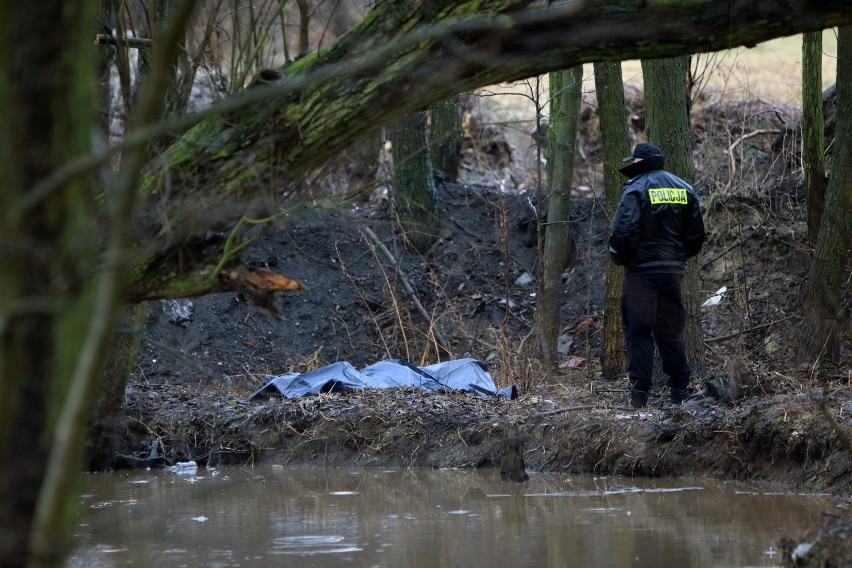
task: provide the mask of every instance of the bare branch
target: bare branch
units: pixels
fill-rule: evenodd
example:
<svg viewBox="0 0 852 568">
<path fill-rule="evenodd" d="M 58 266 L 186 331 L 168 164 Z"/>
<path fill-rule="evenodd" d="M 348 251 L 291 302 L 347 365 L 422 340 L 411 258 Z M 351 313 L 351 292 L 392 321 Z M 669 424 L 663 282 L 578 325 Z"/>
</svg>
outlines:
<svg viewBox="0 0 852 568">
<path fill-rule="evenodd" d="M 95 39 L 95 44 L 100 45 L 120 45 L 126 48 L 141 49 L 151 49 L 152 45 L 150 39 L 133 37 L 119 38 L 105 34 L 96 34 Z"/>
</svg>

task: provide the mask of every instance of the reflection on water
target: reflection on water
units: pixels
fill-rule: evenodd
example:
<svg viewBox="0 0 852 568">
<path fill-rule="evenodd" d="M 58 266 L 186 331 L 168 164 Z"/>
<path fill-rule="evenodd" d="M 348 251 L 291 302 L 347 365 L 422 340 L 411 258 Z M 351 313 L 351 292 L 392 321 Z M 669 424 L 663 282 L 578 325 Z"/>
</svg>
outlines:
<svg viewBox="0 0 852 568">
<path fill-rule="evenodd" d="M 88 475 L 77 549 L 68 565 L 78 567 L 137 565 L 164 568 L 186 566 L 367 566 L 371 567 L 556 566 L 779 566 L 777 543 L 782 536 L 796 537 L 823 522 L 822 515 L 836 505 L 829 497 L 771 493 L 737 485 L 534 473 L 526 484 L 503 483 L 493 470 L 410 470 L 285 468 L 273 466 L 214 470 L 124 472 Z"/>
</svg>

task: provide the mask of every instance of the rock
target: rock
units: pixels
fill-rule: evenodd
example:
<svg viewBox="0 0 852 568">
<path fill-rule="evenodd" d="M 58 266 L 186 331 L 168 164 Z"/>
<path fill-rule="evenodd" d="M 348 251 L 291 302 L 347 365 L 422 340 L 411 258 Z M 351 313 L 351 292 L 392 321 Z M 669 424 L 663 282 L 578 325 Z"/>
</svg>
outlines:
<svg viewBox="0 0 852 568">
<path fill-rule="evenodd" d="M 514 424 L 513 431 L 502 443 L 500 460 L 501 466 L 501 480 L 521 483 L 528 480 L 529 476 L 526 471 L 522 452 L 523 438 L 519 431 L 517 424 Z"/>
</svg>

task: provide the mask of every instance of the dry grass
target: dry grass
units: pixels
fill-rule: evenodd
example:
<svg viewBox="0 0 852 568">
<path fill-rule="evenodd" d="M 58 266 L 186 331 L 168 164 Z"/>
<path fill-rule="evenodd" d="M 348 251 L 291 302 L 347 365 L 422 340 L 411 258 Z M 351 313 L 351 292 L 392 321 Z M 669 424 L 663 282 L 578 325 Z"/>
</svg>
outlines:
<svg viewBox="0 0 852 568">
<path fill-rule="evenodd" d="M 801 34 L 762 43 L 753 48 L 738 48 L 700 57 L 698 67 L 708 66 L 705 92 L 729 100 L 764 99 L 778 104 L 798 106 L 801 102 Z M 535 163 L 533 156 L 535 150 L 528 135 L 536 124 L 536 115 L 545 119 L 548 115 L 548 82 L 547 75 L 513 83 L 506 83 L 488 87 L 482 91 L 488 98 L 488 105 L 495 112 L 496 120 L 507 128 L 507 136 L 519 154 L 516 158 L 519 163 Z M 837 42 L 836 29 L 823 31 L 823 87 L 827 88 L 835 82 Z M 625 84 L 641 90 L 644 86 L 640 60 L 630 60 L 622 63 L 622 71 Z M 594 77 L 592 64 L 585 64 L 584 69 L 584 99 L 588 101 L 594 99 Z"/>
<path fill-rule="evenodd" d="M 801 103 L 801 35 L 767 41 L 752 48 L 738 48 L 718 53 L 717 64 L 709 77 L 708 90 L 725 94 L 726 97 L 735 99 L 764 98 L 776 103 L 797 105 Z M 836 59 L 837 43 L 836 30 L 831 29 L 823 31 L 823 87 L 826 88 L 834 83 L 836 74 Z M 642 86 L 641 62 L 634 60 L 622 63 L 623 74 L 625 82 Z M 591 69 L 586 76 L 591 77 Z"/>
</svg>

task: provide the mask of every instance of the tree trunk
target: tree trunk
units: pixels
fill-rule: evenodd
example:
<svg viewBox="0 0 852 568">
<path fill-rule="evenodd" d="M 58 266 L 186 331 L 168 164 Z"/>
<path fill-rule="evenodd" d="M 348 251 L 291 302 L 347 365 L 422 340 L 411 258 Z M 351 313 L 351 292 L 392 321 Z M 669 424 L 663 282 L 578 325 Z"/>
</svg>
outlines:
<svg viewBox="0 0 852 568">
<path fill-rule="evenodd" d="M 816 6 L 807 1 L 737 3 L 734 15 L 729 4 L 715 0 L 696 0 L 646 4 L 638 9 L 625 10 L 623 0 L 600 3 L 561 3 L 523 11 L 533 0 L 505 0 L 421 2 L 386 0 L 376 3 L 368 18 L 319 55 L 309 55 L 282 69 L 282 78 L 267 87 L 248 91 L 241 99 L 228 100 L 230 115 L 203 120 L 151 166 L 143 184 L 149 216 L 138 221 L 139 246 L 133 259 L 128 301 L 189 296 L 228 289 L 229 283 L 219 278 L 222 268 L 239 263 L 239 255 L 225 250 L 226 243 L 239 246 L 243 235 L 226 238 L 242 215 L 262 218 L 276 213 L 278 199 L 295 199 L 299 177 L 338 155 L 341 149 L 375 125 L 479 86 L 522 78 L 586 62 L 670 56 L 696 50 L 718 50 L 852 21 L 852 9 L 845 0 L 831 0 Z M 664 37 L 656 33 L 664 21 L 667 29 Z M 269 187 L 281 188 L 270 201 Z"/>
<path fill-rule="evenodd" d="M 460 97 L 458 95 L 437 103 L 432 108 L 430 134 L 430 149 L 434 168 L 446 175 L 446 181 L 453 183 L 457 181 L 460 162 L 460 150 L 462 138 Z"/>
<path fill-rule="evenodd" d="M 120 413 L 128 379 L 136 363 L 140 348 L 145 314 L 149 303 L 123 306 L 118 316 L 115 330 L 112 335 L 98 390 L 93 409 L 87 444 L 87 471 L 108 471 L 114 468 L 113 460 L 119 450 L 118 446 L 127 430 L 127 417 Z"/>
<path fill-rule="evenodd" d="M 811 243 L 816 243 L 823 212 L 827 179 L 825 175 L 824 141 L 825 127 L 822 87 L 822 32 L 803 33 L 802 54 L 802 109 L 802 162 L 804 182 L 807 195 L 807 217 L 808 237 Z"/>
<path fill-rule="evenodd" d="M 689 115 L 687 111 L 688 99 L 687 87 L 688 71 L 685 56 L 661 59 L 643 60 L 642 65 L 644 81 L 646 116 L 646 138 L 659 146 L 663 151 L 666 169 L 688 181 L 693 179 L 692 147 L 690 137 Z"/>
<path fill-rule="evenodd" d="M 550 73 L 550 112 L 547 168 L 548 172 L 547 217 L 541 267 L 540 287 L 536 315 L 541 350 L 545 364 L 552 366 L 557 362 L 557 348 L 561 322 L 560 313 L 562 302 L 562 274 L 567 267 L 573 251 L 570 226 L 571 202 L 571 191 L 582 85 L 582 65 L 566 71 Z"/>
<path fill-rule="evenodd" d="M 427 144 L 426 112 L 420 111 L 403 115 L 392 123 L 390 136 L 392 145 L 394 177 L 392 181 L 394 210 L 400 230 L 405 239 L 406 246 L 414 252 L 424 254 L 438 237 L 439 225 L 436 207 L 436 191 Z"/>
<path fill-rule="evenodd" d="M 111 71 L 116 48 L 112 46 L 98 50 L 97 57 L 95 100 L 99 130 L 103 133 L 105 140 L 109 140 L 111 128 L 111 116 L 113 89 L 111 83 Z M 100 22 L 109 29 L 116 29 L 116 0 L 98 0 L 98 17 Z"/>
<path fill-rule="evenodd" d="M 168 62 L 168 81 L 162 93 L 161 116 L 167 117 L 185 113 L 188 105 L 189 91 L 193 76 L 178 78 L 178 69 L 182 67 L 185 74 L 188 69 L 188 65 L 181 65 L 180 57 L 176 57 L 173 61 Z M 152 45 L 157 43 L 165 31 L 166 24 L 171 14 L 174 10 L 174 0 L 141 0 L 143 18 L 140 27 L 140 37 L 152 39 Z M 153 51 L 149 49 L 141 49 L 139 53 L 139 58 L 136 70 L 136 80 L 132 98 L 133 106 L 135 106 L 140 92 L 145 89 L 152 71 L 152 63 Z M 155 155 L 168 145 L 169 138 L 165 136 L 150 141 L 150 152 Z M 125 109 L 130 115 L 133 109 Z"/>
<path fill-rule="evenodd" d="M 852 27 L 840 27 L 838 35 L 837 66 L 837 121 L 834 144 L 832 149 L 831 171 L 826 192 L 825 207 L 810 273 L 803 290 L 805 319 L 799 341 L 800 353 L 809 365 L 840 361 L 840 331 L 849 327 L 850 316 L 842 301 L 844 287 L 848 281 L 852 232 L 852 165 L 848 158 L 852 153 Z"/>
<path fill-rule="evenodd" d="M 648 140 L 660 146 L 665 157 L 666 169 L 690 183 L 694 177 L 688 110 L 688 65 L 686 56 L 642 61 L 645 90 L 646 120 L 646 132 Z M 683 288 L 687 319 L 685 333 L 687 355 L 693 370 L 693 377 L 704 377 L 704 347 L 699 296 L 700 287 L 697 258 L 693 258 L 687 264 Z M 662 378 L 661 367 L 658 357 L 655 366 L 655 383 Z"/>
<path fill-rule="evenodd" d="M 4 476 L 0 491 L 0 516 L 6 528 L 8 512 L 17 513 L 12 530 L 5 531 L 1 561 L 36 567 L 61 565 L 69 550 L 75 523 L 83 453 L 90 408 L 117 309 L 123 293 L 124 261 L 131 238 L 129 222 L 144 156 L 141 147 L 122 155 L 122 174 L 104 195 L 103 218 L 97 218 L 91 179 L 80 175 L 64 179 L 51 199 L 26 202 L 39 183 L 59 167 L 88 152 L 94 118 L 82 109 L 92 109 L 93 53 L 83 38 L 94 16 L 94 5 L 62 3 L 52 7 L 54 29 L 46 29 L 52 40 L 23 38 L 34 25 L 45 25 L 43 4 L 16 4 L 10 19 L 14 33 L 0 35 L 1 42 L 18 33 L 16 48 L 23 49 L 12 66 L 0 66 L 18 80 L 1 77 L 0 84 L 15 86 L 0 90 L 0 101 L 17 118 L 0 125 L 0 146 L 11 149 L 10 135 L 23 151 L 10 158 L 18 168 L 2 188 L 15 210 L 2 218 L 0 230 L 14 242 L 38 244 L 3 250 L 2 266 L 18 269 L 3 272 L 5 322 L 0 332 L 0 397 L 12 410 L 9 422 L 0 422 L 0 467 L 15 474 Z M 134 120 L 139 128 L 158 118 L 159 97 L 146 95 Z M 161 60 L 168 61 L 175 34 L 170 32 L 163 44 Z M 184 3 L 176 30 L 180 31 L 194 4 Z M 153 76 L 151 92 L 166 81 L 163 73 Z M 80 37 L 71 36 L 69 49 L 69 30 L 80 32 Z"/>
<path fill-rule="evenodd" d="M 95 401 L 87 443 L 87 461 L 89 471 L 101 471 L 111 469 L 113 465 L 111 459 L 116 453 L 115 441 L 121 439 L 126 429 L 125 418 L 119 415 L 119 410 L 124 398 L 125 387 L 138 355 L 141 337 L 142 315 L 146 309 L 147 301 L 142 303 L 124 306 L 119 313 L 116 332 L 112 335 L 105 360 Z M 154 38 L 156 44 L 163 38 L 173 6 L 173 0 L 156 0 L 142 3 L 144 16 L 142 24 L 143 36 Z M 159 118 L 165 118 L 185 111 L 186 99 L 179 91 L 177 74 L 178 60 L 169 61 L 165 73 L 167 79 L 165 87 L 157 97 L 162 101 Z M 137 68 L 137 79 L 132 99 L 135 105 L 139 96 L 146 88 L 152 73 L 153 51 L 145 49 L 141 54 Z M 149 146 L 149 152 L 156 153 L 156 147 L 162 145 L 163 140 L 152 140 Z M 132 114 L 134 109 L 130 107 L 127 114 Z M 104 135 L 109 138 L 109 131 Z"/>
<path fill-rule="evenodd" d="M 603 156 L 603 174 L 605 201 L 608 217 L 611 218 L 620 199 L 623 187 L 623 177 L 618 170 L 623 166 L 622 158 L 630 154 L 627 123 L 627 116 L 620 62 L 610 63 L 595 63 L 594 69 Z M 605 379 L 612 380 L 619 378 L 623 374 L 626 364 L 620 302 L 622 290 L 624 269 L 607 260 L 606 275 L 603 346 L 601 359 L 602 375 Z"/>
<path fill-rule="evenodd" d="M 96 3 L 58 1 L 6 3 L 0 10 L 3 28 L 0 32 L 0 85 L 0 108 L 5 109 L 0 124 L 0 145 L 4 150 L 0 199 L 6 209 L 0 219 L 0 232 L 6 245 L 0 251 L 0 288 L 3 301 L 0 310 L 0 477 L 0 566 L 20 566 L 28 557 L 28 540 L 57 414 L 69 385 L 93 306 L 92 268 L 96 258 L 95 209 L 89 177 L 80 177 L 63 185 L 60 191 L 21 214 L 12 213 L 33 185 L 62 164 L 89 151 L 90 134 L 94 119 L 91 113 L 94 61 L 89 30 L 95 17 Z M 49 563 L 58 561 L 62 556 L 38 558 Z M 46 35 L 30 33 L 37 28 Z M 58 548 L 68 542 L 56 542 Z"/>
</svg>

